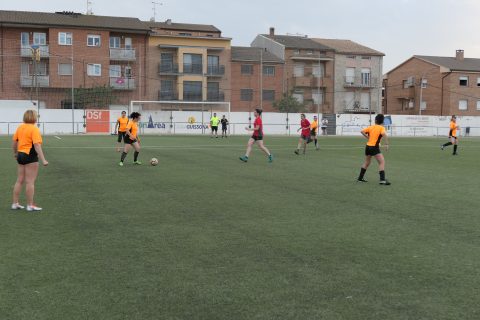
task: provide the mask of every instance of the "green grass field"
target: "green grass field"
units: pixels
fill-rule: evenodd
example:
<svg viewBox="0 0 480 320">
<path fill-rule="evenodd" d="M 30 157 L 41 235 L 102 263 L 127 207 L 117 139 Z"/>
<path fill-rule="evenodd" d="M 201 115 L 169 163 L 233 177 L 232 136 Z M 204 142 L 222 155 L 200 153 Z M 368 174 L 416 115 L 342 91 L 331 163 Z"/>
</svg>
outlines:
<svg viewBox="0 0 480 320">
<path fill-rule="evenodd" d="M 387 157 L 387 177 L 392 183 L 391 187 L 379 186 L 376 162 L 367 173 L 368 184 L 355 183 L 363 157 L 364 139 L 331 137 L 321 139 L 322 151 L 309 150 L 306 157 L 293 155 L 297 138 L 267 137 L 266 144 L 275 155 L 275 163 L 269 164 L 259 150 L 255 148 L 249 163 L 241 163 L 237 158 L 244 153 L 246 137 L 213 140 L 207 137 L 144 137 L 141 158 L 145 165 L 152 156 L 160 160 L 159 166 L 133 166 L 131 153 L 124 168 L 118 167 L 119 154 L 113 148 L 113 137 L 65 136 L 60 139 L 46 136 L 44 149 L 51 166 L 41 169 L 37 185 L 36 202 L 45 209 L 39 214 L 9 211 L 16 167 L 10 148 L 10 138 L 0 137 L 1 216 L 0 225 L 0 319 L 287 319 L 479 319 L 480 257 L 480 178 L 479 174 L 480 140 L 462 140 L 458 157 L 453 157 L 450 149 L 442 152 L 439 147 L 443 139 L 393 138 Z"/>
</svg>

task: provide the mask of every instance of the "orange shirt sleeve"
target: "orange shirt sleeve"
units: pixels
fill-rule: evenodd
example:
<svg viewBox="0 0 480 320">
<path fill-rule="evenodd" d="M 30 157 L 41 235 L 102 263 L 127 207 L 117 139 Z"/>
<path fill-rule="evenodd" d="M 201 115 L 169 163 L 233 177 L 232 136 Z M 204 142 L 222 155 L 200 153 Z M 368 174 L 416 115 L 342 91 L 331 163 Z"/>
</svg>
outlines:
<svg viewBox="0 0 480 320">
<path fill-rule="evenodd" d="M 362 130 L 362 132 L 366 134 L 369 134 L 370 132 L 370 127 L 368 127 Z"/>
<path fill-rule="evenodd" d="M 13 136 L 13 140 L 12 138 L 13 141 L 18 141 L 18 129 Z"/>
<path fill-rule="evenodd" d="M 32 133 L 32 143 L 35 144 L 42 144 L 43 141 L 41 136 L 40 131 L 38 128 L 35 128 Z"/>
</svg>

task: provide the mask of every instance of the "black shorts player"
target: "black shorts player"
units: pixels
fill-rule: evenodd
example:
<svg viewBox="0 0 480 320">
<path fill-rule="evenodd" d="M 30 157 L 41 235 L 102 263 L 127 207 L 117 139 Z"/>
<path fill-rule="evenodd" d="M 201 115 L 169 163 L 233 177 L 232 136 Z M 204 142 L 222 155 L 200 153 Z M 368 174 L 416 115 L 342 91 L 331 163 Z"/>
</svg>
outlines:
<svg viewBox="0 0 480 320">
<path fill-rule="evenodd" d="M 21 165 L 27 165 L 33 163 L 35 163 L 39 161 L 37 153 L 34 147 L 32 145 L 32 147 L 29 154 L 22 152 L 18 152 L 17 155 L 17 163 Z"/>
<path fill-rule="evenodd" d="M 367 145 L 365 149 L 365 156 L 375 156 L 381 153 L 380 147 L 378 146 L 369 146 Z"/>
<path fill-rule="evenodd" d="M 118 134 L 118 143 L 122 143 L 120 142 L 125 141 L 126 136 L 126 132 L 123 132 L 119 131 Z"/>
</svg>

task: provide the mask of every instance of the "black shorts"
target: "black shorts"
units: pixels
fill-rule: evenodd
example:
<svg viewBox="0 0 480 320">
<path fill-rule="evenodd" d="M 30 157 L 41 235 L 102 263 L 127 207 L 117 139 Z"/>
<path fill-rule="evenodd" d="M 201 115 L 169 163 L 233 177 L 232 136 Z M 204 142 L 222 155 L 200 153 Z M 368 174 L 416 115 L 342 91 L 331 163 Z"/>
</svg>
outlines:
<svg viewBox="0 0 480 320">
<path fill-rule="evenodd" d="M 263 140 L 263 136 L 256 136 L 252 135 L 254 136 L 250 137 L 256 141 L 262 141 Z"/>
<path fill-rule="evenodd" d="M 317 134 L 315 130 L 311 130 L 310 133 L 311 136 L 316 136 Z"/>
<path fill-rule="evenodd" d="M 222 127 L 222 131 L 225 132 L 227 131 L 227 127 Z"/>
<path fill-rule="evenodd" d="M 133 144 L 139 141 L 136 140 L 138 139 L 133 140 L 132 141 L 128 135 L 125 135 L 124 138 L 124 143 L 127 144 Z"/>
<path fill-rule="evenodd" d="M 121 143 L 123 139 L 124 142 L 125 141 L 126 133 L 127 132 L 120 132 L 119 130 L 118 135 L 118 142 Z"/>
<path fill-rule="evenodd" d="M 303 135 L 302 133 L 301 138 L 302 139 L 306 141 L 310 140 L 311 138 L 311 136 L 310 135 L 306 136 L 308 135 Z"/>
<path fill-rule="evenodd" d="M 365 153 L 366 156 L 375 156 L 382 153 L 379 146 L 366 146 Z"/>
<path fill-rule="evenodd" d="M 21 165 L 25 165 L 38 162 L 38 156 L 34 148 L 32 146 L 30 153 L 28 154 L 22 152 L 18 152 L 17 157 L 17 163 Z"/>
<path fill-rule="evenodd" d="M 213 132 L 218 132 L 218 126 L 213 126 L 211 127 L 212 131 Z"/>
</svg>

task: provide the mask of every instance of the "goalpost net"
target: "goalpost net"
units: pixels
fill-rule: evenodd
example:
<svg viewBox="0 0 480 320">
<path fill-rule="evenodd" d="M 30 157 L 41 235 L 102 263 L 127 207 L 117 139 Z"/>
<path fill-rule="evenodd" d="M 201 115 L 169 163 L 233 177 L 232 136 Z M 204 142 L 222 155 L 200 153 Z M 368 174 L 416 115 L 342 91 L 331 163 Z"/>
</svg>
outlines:
<svg viewBox="0 0 480 320">
<path fill-rule="evenodd" d="M 224 114 L 227 119 L 230 119 L 230 102 L 203 102 L 181 101 L 130 101 L 129 114 L 132 112 L 137 112 L 141 113 L 142 117 L 140 125 L 140 134 L 205 134 L 210 132 L 210 120 L 214 113 L 221 119 Z"/>
</svg>

